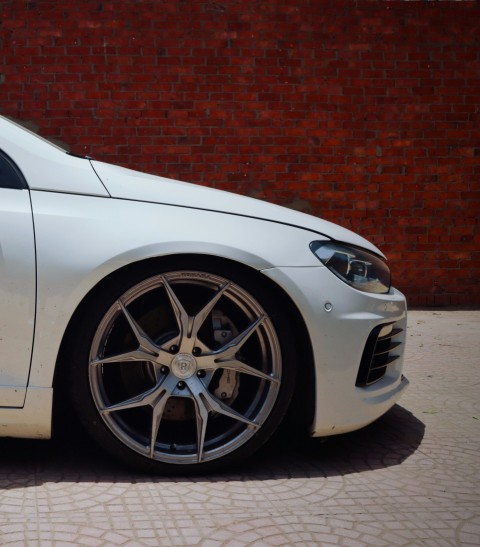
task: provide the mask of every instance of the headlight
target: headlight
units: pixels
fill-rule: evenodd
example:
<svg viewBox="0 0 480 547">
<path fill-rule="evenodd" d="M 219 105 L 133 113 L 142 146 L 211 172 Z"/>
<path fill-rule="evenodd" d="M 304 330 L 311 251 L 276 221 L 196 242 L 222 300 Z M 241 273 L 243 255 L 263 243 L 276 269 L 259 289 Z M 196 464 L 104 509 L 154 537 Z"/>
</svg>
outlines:
<svg viewBox="0 0 480 547">
<path fill-rule="evenodd" d="M 363 249 L 348 245 L 334 242 L 328 242 L 314 241 L 309 245 L 312 251 L 326 267 L 330 269 L 334 274 L 346 283 L 358 290 L 371 293 L 384 294 L 389 292 L 391 282 L 390 269 L 384 260 L 378 256 L 370 252 Z"/>
</svg>

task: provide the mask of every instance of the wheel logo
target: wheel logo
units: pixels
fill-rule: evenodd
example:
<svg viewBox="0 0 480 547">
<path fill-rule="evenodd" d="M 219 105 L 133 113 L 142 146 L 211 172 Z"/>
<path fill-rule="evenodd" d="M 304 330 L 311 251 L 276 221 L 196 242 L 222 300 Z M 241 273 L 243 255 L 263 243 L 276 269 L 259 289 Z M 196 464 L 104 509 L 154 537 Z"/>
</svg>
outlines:
<svg viewBox="0 0 480 547">
<path fill-rule="evenodd" d="M 176 377 L 183 379 L 190 378 L 196 372 L 197 366 L 196 360 L 193 356 L 189 354 L 182 353 L 176 355 L 171 364 L 172 371 Z"/>
</svg>

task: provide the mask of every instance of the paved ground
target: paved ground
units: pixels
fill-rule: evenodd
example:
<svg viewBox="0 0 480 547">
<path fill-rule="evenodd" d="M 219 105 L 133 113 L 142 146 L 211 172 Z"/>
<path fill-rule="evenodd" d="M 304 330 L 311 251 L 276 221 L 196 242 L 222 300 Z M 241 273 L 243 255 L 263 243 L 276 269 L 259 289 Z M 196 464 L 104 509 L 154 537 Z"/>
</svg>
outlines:
<svg viewBox="0 0 480 547">
<path fill-rule="evenodd" d="M 247 545 L 441 546 L 480 545 L 480 312 L 431 311 L 410 313 L 406 373 L 412 385 L 400 403 L 375 424 L 359 432 L 323 442 L 310 439 L 295 445 L 280 437 L 249 464 L 233 473 L 210 477 L 184 478 L 156 478 L 131 474 L 113 463 L 83 440 L 47 442 L 0 439 L 0 545 L 146 545 L 242 546 Z"/>
</svg>

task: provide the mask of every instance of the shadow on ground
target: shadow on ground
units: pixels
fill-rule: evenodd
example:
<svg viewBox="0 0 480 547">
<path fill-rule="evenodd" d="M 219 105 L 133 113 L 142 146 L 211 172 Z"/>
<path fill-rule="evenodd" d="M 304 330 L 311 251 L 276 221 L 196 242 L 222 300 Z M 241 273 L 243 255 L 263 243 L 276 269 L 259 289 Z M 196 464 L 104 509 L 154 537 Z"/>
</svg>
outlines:
<svg viewBox="0 0 480 547">
<path fill-rule="evenodd" d="M 418 449 L 424 435 L 424 424 L 404 408 L 397 405 L 375 423 L 357 432 L 333 437 L 326 440 L 310 438 L 290 429 L 285 429 L 278 434 L 256 455 L 244 463 L 222 473 L 190 477 L 185 476 L 165 477 L 150 476 L 133 472 L 121 466 L 95 446 L 88 436 L 76 425 L 72 431 L 51 441 L 40 441 L 17 439 L 0 439 L 0 489 L 19 488 L 38 485 L 47 482 L 143 482 L 190 481 L 203 482 L 269 480 L 293 478 L 342 476 L 368 470 L 386 468 L 400 464 Z"/>
</svg>

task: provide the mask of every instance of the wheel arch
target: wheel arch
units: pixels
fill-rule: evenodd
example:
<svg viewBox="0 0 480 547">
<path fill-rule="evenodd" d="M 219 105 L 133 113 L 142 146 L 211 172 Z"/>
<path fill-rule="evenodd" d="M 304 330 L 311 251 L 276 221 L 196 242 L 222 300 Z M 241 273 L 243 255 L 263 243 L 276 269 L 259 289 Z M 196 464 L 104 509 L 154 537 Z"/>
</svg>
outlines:
<svg viewBox="0 0 480 547">
<path fill-rule="evenodd" d="M 315 403 L 315 374 L 312 345 L 304 319 L 297 306 L 283 288 L 256 269 L 237 261 L 219 256 L 190 253 L 147 258 L 124 266 L 108 274 L 102 279 L 85 295 L 76 308 L 70 319 L 63 335 L 55 367 L 53 382 L 53 427 L 58 425 L 58 417 L 69 413 L 65 392 L 58 387 L 67 381 L 66 374 L 68 368 L 65 364 L 69 354 L 69 349 L 81 318 L 93 301 L 101 295 L 103 289 L 115 280 L 126 276 L 155 275 L 155 270 L 182 267 L 192 269 L 192 264 L 198 263 L 199 269 L 220 267 L 237 279 L 245 276 L 259 285 L 263 290 L 267 291 L 286 308 L 286 315 L 292 319 L 291 323 L 295 344 L 295 350 L 298 354 L 297 362 L 305 367 L 300 376 L 302 381 L 296 381 L 296 387 L 285 422 L 305 427 L 306 433 L 313 420 Z"/>
</svg>

